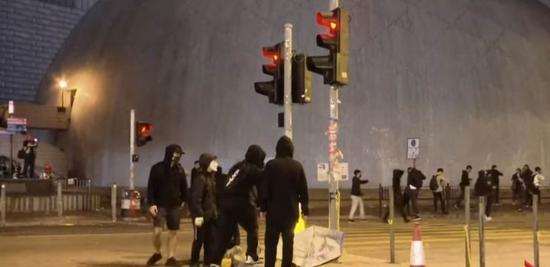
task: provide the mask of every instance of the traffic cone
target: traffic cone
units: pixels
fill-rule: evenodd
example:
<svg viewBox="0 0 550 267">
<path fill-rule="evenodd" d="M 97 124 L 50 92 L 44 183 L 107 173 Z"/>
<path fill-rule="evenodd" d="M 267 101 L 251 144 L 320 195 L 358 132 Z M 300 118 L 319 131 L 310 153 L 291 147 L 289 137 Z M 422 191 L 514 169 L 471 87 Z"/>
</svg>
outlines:
<svg viewBox="0 0 550 267">
<path fill-rule="evenodd" d="M 413 237 L 411 245 L 410 262 L 410 267 L 425 267 L 425 255 L 423 245 L 421 238 L 421 231 L 420 224 L 416 223 L 414 228 Z"/>
<path fill-rule="evenodd" d="M 534 265 L 530 263 L 526 260 L 524 262 L 524 267 L 534 267 Z"/>
</svg>

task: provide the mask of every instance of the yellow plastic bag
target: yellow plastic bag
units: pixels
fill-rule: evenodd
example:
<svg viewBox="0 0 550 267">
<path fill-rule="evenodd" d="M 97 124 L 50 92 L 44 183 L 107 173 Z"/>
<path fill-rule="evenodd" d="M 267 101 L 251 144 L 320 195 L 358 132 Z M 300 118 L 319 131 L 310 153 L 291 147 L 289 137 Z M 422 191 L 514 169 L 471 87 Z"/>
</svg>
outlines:
<svg viewBox="0 0 550 267">
<path fill-rule="evenodd" d="M 303 218 L 301 208 L 301 204 L 299 207 L 299 218 L 294 230 L 294 234 L 297 234 L 302 232 L 305 231 L 306 227 L 306 223 L 304 219 Z"/>
</svg>

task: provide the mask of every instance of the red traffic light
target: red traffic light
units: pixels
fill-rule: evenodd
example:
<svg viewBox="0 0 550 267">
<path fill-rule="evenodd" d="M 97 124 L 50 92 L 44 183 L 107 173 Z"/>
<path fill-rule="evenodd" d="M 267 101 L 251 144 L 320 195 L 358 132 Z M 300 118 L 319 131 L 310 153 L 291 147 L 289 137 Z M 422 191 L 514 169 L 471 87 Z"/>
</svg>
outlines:
<svg viewBox="0 0 550 267">
<path fill-rule="evenodd" d="M 318 12 L 317 15 L 317 24 L 321 26 L 327 27 L 329 30 L 330 34 L 334 34 L 338 29 L 338 17 L 333 14 L 332 12 L 328 13 L 322 12 Z"/>
<path fill-rule="evenodd" d="M 153 126 L 151 123 L 143 122 L 136 122 L 136 136 L 135 138 L 137 147 L 138 146 L 142 146 L 146 144 L 148 142 L 152 140 L 151 131 L 152 133 Z"/>
</svg>

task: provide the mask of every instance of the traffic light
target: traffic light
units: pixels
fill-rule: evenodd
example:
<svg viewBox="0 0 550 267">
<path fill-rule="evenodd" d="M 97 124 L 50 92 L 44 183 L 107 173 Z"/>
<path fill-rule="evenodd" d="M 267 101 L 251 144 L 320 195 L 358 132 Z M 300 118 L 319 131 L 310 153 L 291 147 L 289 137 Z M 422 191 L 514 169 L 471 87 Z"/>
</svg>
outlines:
<svg viewBox="0 0 550 267">
<path fill-rule="evenodd" d="M 349 80 L 348 73 L 348 62 L 349 48 L 348 44 L 349 34 L 349 23 L 350 19 L 348 11 L 342 8 L 337 8 L 329 12 L 317 12 L 317 24 L 328 29 L 328 33 L 318 34 L 316 38 L 317 46 L 324 48 L 329 50 L 329 55 L 321 56 L 313 56 L 307 58 L 307 65 L 308 69 L 323 76 L 324 84 L 337 85 L 347 85 Z"/>
<path fill-rule="evenodd" d="M 138 147 L 144 146 L 147 142 L 152 141 L 151 131 L 152 131 L 153 126 L 151 123 L 145 122 L 136 122 L 136 127 L 135 142 Z"/>
<path fill-rule="evenodd" d="M 264 57 L 271 61 L 271 64 L 264 64 L 262 67 L 263 73 L 273 76 L 273 80 L 269 81 L 259 82 L 255 82 L 254 86 L 257 93 L 267 96 L 269 100 L 269 103 L 280 105 L 284 105 L 284 74 L 283 67 L 284 63 L 283 54 L 283 44 L 282 42 L 270 47 L 262 47 L 262 53 Z"/>
<path fill-rule="evenodd" d="M 311 102 L 312 95 L 311 80 L 311 72 L 307 69 L 306 62 L 306 58 L 303 54 L 299 54 L 292 57 L 292 103 L 306 104 Z"/>
</svg>

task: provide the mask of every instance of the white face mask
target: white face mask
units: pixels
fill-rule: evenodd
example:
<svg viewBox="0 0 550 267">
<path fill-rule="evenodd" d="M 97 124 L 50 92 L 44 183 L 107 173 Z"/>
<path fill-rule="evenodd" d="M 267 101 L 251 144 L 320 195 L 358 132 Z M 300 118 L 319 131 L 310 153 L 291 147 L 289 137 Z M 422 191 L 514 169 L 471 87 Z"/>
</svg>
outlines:
<svg viewBox="0 0 550 267">
<path fill-rule="evenodd" d="M 218 160 L 212 160 L 209 166 L 208 167 L 207 171 L 210 172 L 216 172 L 218 168 L 219 164 L 217 161 Z"/>
</svg>

